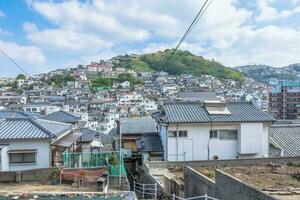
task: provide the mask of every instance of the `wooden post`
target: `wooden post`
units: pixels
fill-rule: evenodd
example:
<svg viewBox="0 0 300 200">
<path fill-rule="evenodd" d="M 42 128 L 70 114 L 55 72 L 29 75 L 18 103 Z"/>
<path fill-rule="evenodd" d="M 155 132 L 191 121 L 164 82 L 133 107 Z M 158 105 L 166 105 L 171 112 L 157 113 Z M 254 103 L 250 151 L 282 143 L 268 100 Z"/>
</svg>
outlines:
<svg viewBox="0 0 300 200">
<path fill-rule="evenodd" d="M 144 199 L 145 186 L 146 185 L 142 184 L 143 188 L 142 195 Z"/>
</svg>

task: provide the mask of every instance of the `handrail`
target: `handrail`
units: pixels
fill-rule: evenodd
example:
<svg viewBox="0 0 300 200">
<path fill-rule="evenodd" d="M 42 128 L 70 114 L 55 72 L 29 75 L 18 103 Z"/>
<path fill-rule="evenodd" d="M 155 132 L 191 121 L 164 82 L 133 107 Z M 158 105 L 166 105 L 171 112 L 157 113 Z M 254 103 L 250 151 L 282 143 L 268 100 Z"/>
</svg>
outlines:
<svg viewBox="0 0 300 200">
<path fill-rule="evenodd" d="M 188 198 L 184 198 L 177 196 L 174 194 L 172 194 L 172 200 L 177 200 L 175 199 L 184 200 L 191 200 L 204 198 L 206 200 L 218 200 L 218 199 L 211 197 L 206 194 L 205 194 L 201 196 L 197 196 Z"/>
</svg>

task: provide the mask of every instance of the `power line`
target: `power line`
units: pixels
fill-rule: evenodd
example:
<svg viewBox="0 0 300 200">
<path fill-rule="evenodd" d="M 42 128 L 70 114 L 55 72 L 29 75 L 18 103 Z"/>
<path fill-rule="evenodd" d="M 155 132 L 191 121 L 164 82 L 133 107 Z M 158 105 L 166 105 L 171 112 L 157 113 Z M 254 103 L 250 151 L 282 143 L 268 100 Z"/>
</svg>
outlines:
<svg viewBox="0 0 300 200">
<path fill-rule="evenodd" d="M 0 48 L 0 52 L 6 57 L 13 63 L 23 72 L 27 75 L 30 76 L 23 68 L 19 65 L 11 58 Z"/>
<path fill-rule="evenodd" d="M 208 8 L 211 4 L 213 0 L 211 0 L 206 8 L 205 7 L 207 3 L 210 0 L 206 0 L 199 11 L 194 19 L 183 36 L 175 48 L 172 52 L 170 56 L 168 57 L 166 61 L 161 67 L 162 70 L 167 64 L 175 53 L 176 51 L 179 47 L 183 41 L 184 41 L 191 31 L 195 26 L 199 20 L 204 14 Z"/>
</svg>

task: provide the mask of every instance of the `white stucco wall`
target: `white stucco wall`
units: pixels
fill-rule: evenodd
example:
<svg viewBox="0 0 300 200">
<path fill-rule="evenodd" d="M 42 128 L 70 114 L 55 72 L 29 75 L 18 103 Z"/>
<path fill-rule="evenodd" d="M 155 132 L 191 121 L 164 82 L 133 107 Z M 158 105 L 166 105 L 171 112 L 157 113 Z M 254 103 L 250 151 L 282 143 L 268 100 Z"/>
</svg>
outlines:
<svg viewBox="0 0 300 200">
<path fill-rule="evenodd" d="M 261 123 L 250 124 L 244 123 L 242 125 L 238 123 L 225 124 L 213 124 L 212 129 L 215 130 L 238 130 L 238 140 L 220 140 L 219 138 L 213 139 L 209 139 L 209 133 L 211 129 L 211 124 L 178 124 L 178 128 L 176 124 L 169 124 L 167 131 L 174 130 L 188 130 L 188 137 L 184 138 L 183 137 L 173 138 L 169 137 L 167 142 L 164 141 L 165 135 L 167 130 L 161 129 L 161 134 L 165 155 L 166 154 L 165 148 L 168 147 L 167 156 L 164 157 L 170 161 L 183 160 L 203 160 L 212 159 L 216 155 L 220 159 L 235 159 L 237 156 L 242 157 L 254 158 L 255 157 L 263 157 L 268 155 L 268 125 Z M 250 138 L 255 135 L 255 139 L 251 140 L 251 145 L 255 142 L 255 148 L 259 149 L 255 153 L 249 154 L 245 154 L 241 155 L 239 152 L 239 141 L 241 137 L 241 131 L 244 131 L 242 135 L 247 134 L 245 138 Z M 248 144 L 247 140 L 243 140 L 242 145 L 246 148 Z"/>
<path fill-rule="evenodd" d="M 42 168 L 47 168 L 51 167 L 51 159 L 52 161 L 51 155 L 51 151 L 49 141 L 43 140 L 35 140 L 33 141 L 19 141 L 9 142 L 8 150 L 18 150 L 33 149 L 37 149 L 36 158 L 36 163 L 34 164 L 9 164 L 9 171 L 14 171 L 31 169 Z M 9 157 L 8 156 L 6 152 L 7 158 Z M 9 162 L 8 160 L 6 161 Z"/>
</svg>

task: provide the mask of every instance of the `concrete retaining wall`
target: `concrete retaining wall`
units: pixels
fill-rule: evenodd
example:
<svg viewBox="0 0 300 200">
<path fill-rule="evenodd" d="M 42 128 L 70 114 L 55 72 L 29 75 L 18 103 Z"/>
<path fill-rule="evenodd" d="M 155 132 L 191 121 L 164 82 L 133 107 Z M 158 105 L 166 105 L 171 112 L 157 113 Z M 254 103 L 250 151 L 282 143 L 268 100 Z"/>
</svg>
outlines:
<svg viewBox="0 0 300 200">
<path fill-rule="evenodd" d="M 215 170 L 215 181 L 211 180 L 199 172 L 195 170 L 190 167 L 184 167 L 184 190 L 185 198 L 200 196 L 207 194 L 208 196 L 223 200 L 275 200 L 277 199 L 261 191 L 250 186 L 236 178 L 220 170 Z"/>
<path fill-rule="evenodd" d="M 56 168 L 46 168 L 42 169 L 39 169 L 27 170 L 16 172 L 17 171 L 11 172 L 0 172 L 0 182 L 40 182 L 49 181 L 50 179 L 50 173 L 51 175 L 52 171 L 58 169 Z"/>
<path fill-rule="evenodd" d="M 188 198 L 197 196 L 201 196 L 205 194 L 206 194 L 211 197 L 216 197 L 215 192 L 216 188 L 215 187 L 215 182 L 190 167 L 184 167 L 184 193 L 185 198 Z"/>
<path fill-rule="evenodd" d="M 276 200 L 276 198 L 270 196 L 250 186 L 245 183 L 226 173 L 220 170 L 216 170 L 216 176 L 215 174 L 216 182 L 216 196 L 218 199 L 227 200 Z"/>
<path fill-rule="evenodd" d="M 0 172 L 0 181 L 1 183 L 16 182 L 16 173 L 14 172 Z"/>
<path fill-rule="evenodd" d="M 278 163 L 285 164 L 289 162 L 300 162 L 300 157 L 281 157 L 279 158 L 261 158 L 245 159 L 239 158 L 241 159 L 222 160 L 218 160 L 200 161 L 155 161 L 147 162 L 148 167 L 153 168 L 164 168 L 172 166 L 173 167 L 177 166 L 178 167 L 190 166 L 191 167 L 196 167 L 217 166 L 238 166 L 255 165 L 269 163 Z"/>
</svg>

